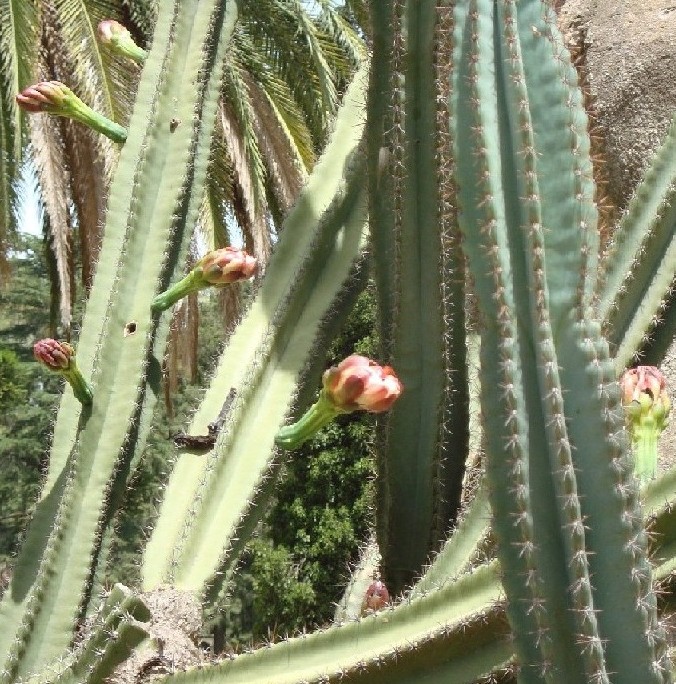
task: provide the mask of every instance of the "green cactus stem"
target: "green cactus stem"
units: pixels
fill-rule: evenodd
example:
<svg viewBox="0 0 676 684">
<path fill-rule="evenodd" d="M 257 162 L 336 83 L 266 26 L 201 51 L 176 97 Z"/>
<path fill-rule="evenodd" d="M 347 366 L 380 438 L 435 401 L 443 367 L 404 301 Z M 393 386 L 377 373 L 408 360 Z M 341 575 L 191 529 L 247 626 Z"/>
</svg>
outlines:
<svg viewBox="0 0 676 684">
<path fill-rule="evenodd" d="M 250 278 L 255 274 L 257 267 L 256 258 L 249 256 L 245 251 L 227 247 L 210 252 L 202 258 L 188 275 L 165 291 L 156 296 L 151 305 L 151 310 L 156 313 L 164 311 L 181 299 L 189 294 L 211 286 L 218 287 L 223 287 L 234 282 Z"/>
<path fill-rule="evenodd" d="M 620 381 L 627 425 L 631 436 L 635 459 L 635 473 L 641 482 L 654 478 L 656 474 L 658 455 L 657 446 L 660 435 L 667 425 L 671 406 L 670 398 L 666 390 L 666 378 L 655 366 L 639 366 L 625 371 Z"/>
<path fill-rule="evenodd" d="M 100 42 L 105 45 L 109 46 L 111 50 L 140 64 L 144 62 L 147 56 L 147 52 L 135 43 L 128 29 L 117 21 L 108 19 L 100 22 L 98 26 L 98 34 Z"/>
<path fill-rule="evenodd" d="M 117 143 L 124 143 L 127 137 L 127 132 L 125 128 L 94 111 L 77 97 L 69 88 L 59 81 L 49 81 L 37 83 L 25 89 L 15 97 L 18 106 L 28 113 L 46 113 L 73 119 L 82 123 L 101 133 Z"/>
<path fill-rule="evenodd" d="M 91 386 L 85 379 L 77 366 L 74 348 L 69 344 L 48 338 L 36 342 L 33 349 L 35 359 L 51 371 L 61 374 L 70 384 L 77 399 L 82 405 L 90 405 L 93 400 L 93 391 Z"/>
<path fill-rule="evenodd" d="M 368 358 L 353 354 L 338 365 L 329 369 L 323 374 L 323 388 L 316 403 L 311 406 L 298 422 L 280 429 L 275 438 L 276 445 L 288 449 L 296 448 L 341 413 L 348 413 L 361 409 L 376 413 L 387 411 L 401 394 L 402 386 L 391 368 L 379 366 Z"/>
<path fill-rule="evenodd" d="M 279 430 L 275 438 L 275 444 L 280 447 L 289 450 L 295 449 L 312 437 L 323 427 L 329 423 L 342 412 L 329 401 L 322 391 L 317 400 L 298 421 Z"/>
</svg>

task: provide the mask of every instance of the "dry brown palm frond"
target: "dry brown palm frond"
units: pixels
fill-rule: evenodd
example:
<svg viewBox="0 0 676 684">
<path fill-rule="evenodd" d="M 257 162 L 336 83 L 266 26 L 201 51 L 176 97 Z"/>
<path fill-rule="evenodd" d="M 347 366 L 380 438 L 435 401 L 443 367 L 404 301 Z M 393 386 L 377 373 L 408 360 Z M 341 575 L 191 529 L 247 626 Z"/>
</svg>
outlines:
<svg viewBox="0 0 676 684">
<path fill-rule="evenodd" d="M 67 120 L 63 125 L 67 161 L 70 171 L 71 193 L 77 214 L 77 225 L 79 239 L 82 283 L 88 292 L 92 282 L 94 265 L 98 257 L 102 234 L 102 224 L 105 207 L 106 185 L 104 166 L 97 143 L 93 138 L 95 134 L 88 130 L 75 129 L 75 124 Z"/>
<path fill-rule="evenodd" d="M 283 120 L 277 111 L 275 105 L 263 88 L 259 86 L 249 74 L 245 73 L 244 78 L 247 85 L 255 114 L 253 118 L 254 129 L 268 169 L 268 177 L 282 212 L 286 214 L 294 203 L 308 175 L 302 161 L 294 155 L 295 147 L 291 144 L 283 126 Z"/>
<path fill-rule="evenodd" d="M 253 251 L 259 261 L 261 273 L 264 269 L 271 251 L 271 245 L 267 222 L 265 217 L 266 209 L 264 196 L 258 196 L 254 189 L 254 181 L 249 163 L 241 130 L 233 111 L 227 103 L 221 103 L 219 110 L 219 118 L 224 137 L 233 166 L 235 184 L 233 202 L 234 211 L 244 235 L 247 248 Z"/>
<path fill-rule="evenodd" d="M 70 180 L 64 160 L 64 145 L 60 129 L 60 120 L 39 114 L 30 118 L 30 126 L 33 154 L 45 210 L 48 217 L 49 244 L 54 257 L 59 291 L 59 319 L 66 332 L 70 329 L 72 313 L 72 265 L 71 230 L 69 210 L 70 198 L 69 189 Z"/>
</svg>

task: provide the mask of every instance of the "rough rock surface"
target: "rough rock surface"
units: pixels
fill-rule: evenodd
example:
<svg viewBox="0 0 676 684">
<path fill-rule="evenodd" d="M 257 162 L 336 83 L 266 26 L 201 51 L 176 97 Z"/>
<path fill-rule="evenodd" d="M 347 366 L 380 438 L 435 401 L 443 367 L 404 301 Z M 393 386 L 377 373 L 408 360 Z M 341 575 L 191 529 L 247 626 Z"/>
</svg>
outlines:
<svg viewBox="0 0 676 684">
<path fill-rule="evenodd" d="M 619 210 L 624 207 L 663 137 L 676 110 L 676 0 L 567 0 L 559 10 L 560 25 L 568 42 L 580 51 L 596 111 L 598 125 L 601 130 L 609 183 L 607 190 L 610 200 Z M 660 467 L 676 466 L 676 409 L 673 409 L 670 426 L 663 433 L 660 443 Z M 672 400 L 676 400 L 676 340 L 671 346 L 662 368 L 668 380 Z"/>
</svg>

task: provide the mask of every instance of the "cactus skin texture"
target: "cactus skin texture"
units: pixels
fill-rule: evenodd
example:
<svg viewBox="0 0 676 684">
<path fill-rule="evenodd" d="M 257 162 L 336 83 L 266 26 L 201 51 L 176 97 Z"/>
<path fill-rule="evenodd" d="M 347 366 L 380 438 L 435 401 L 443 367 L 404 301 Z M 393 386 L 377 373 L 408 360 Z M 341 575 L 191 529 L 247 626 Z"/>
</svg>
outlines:
<svg viewBox="0 0 676 684">
<path fill-rule="evenodd" d="M 178 451 L 141 564 L 144 591 L 168 585 L 202 601 L 206 611 L 226 595 L 239 557 L 274 495 L 275 477 L 288 454 L 274 448 L 279 427 L 298 418 L 315 397 L 326 346 L 367 278 L 367 227 L 378 295 L 384 361 L 394 366 L 406 391 L 378 424 L 377 545 L 372 541 L 331 627 L 163 679 L 177 684 L 360 681 L 386 684 L 470 684 L 516 661 L 523 684 L 655 684 L 673 681 L 651 582 L 676 571 L 676 469 L 643 485 L 641 511 L 616 374 L 640 348 L 658 357 L 675 319 L 669 288 L 673 278 L 673 128 L 622 224 L 613 253 L 600 267 L 587 124 L 575 75 L 548 6 L 538 0 L 385 0 L 371 3 L 373 33 L 372 63 L 359 69 L 343 98 L 329 143 L 288 218 L 250 310 L 230 339 L 188 432 L 202 435 L 235 389 L 228 419 L 209 453 Z M 118 585 L 99 606 L 91 587 L 102 574 L 112 514 L 143 446 L 156 396 L 170 316 L 151 310 L 152 299 L 180 277 L 204 188 L 222 64 L 237 9 L 231 0 L 162 0 L 127 138 L 111 188 L 103 246 L 78 345 L 78 367 L 92 382 L 95 401 L 84 407 L 67 391 L 57 417 L 48 473 L 9 588 L 0 603 L 0 682 L 78 683 L 116 682 L 116 667 L 131 654 L 158 652 L 150 610 L 141 597 Z M 458 513 L 465 460 L 479 443 L 485 452 L 485 477 L 461 517 Z M 372 615 L 358 617 L 368 583 L 381 574 L 393 601 Z M 480 339 L 481 429 L 470 409 L 468 365 Z M 478 301 L 478 320 L 470 333 L 464 317 L 466 281 Z M 89 634 L 72 650 L 76 628 L 85 614 L 93 619 Z M 645 522 L 655 534 L 649 566 Z M 645 245 L 642 225 L 658 238 Z M 171 129 L 173 117 L 193 124 Z M 655 343 L 646 347 L 647 320 Z"/>
</svg>

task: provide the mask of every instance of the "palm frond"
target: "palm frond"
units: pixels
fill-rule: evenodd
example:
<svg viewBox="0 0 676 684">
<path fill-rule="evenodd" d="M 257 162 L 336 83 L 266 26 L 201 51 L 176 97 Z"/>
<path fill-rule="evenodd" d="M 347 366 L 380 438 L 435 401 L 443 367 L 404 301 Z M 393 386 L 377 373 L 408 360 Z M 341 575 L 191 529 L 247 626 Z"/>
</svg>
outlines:
<svg viewBox="0 0 676 684">
<path fill-rule="evenodd" d="M 77 215 L 77 225 L 80 247 L 81 276 L 84 287 L 89 291 L 93 278 L 93 266 L 97 258 L 101 240 L 101 230 L 105 204 L 106 182 L 105 166 L 92 131 L 78 127 L 73 122 L 63 121 L 64 145 L 70 181 L 70 192 Z"/>
<path fill-rule="evenodd" d="M 232 203 L 233 191 L 233 168 L 224 139 L 221 121 L 218 119 L 212 142 L 206 188 L 197 224 L 200 233 L 209 250 L 221 248 L 230 245 L 230 237 L 226 219 L 227 207 Z"/>
<path fill-rule="evenodd" d="M 51 0 L 56 20 L 56 25 L 61 41 L 61 50 L 70 65 L 70 75 L 66 81 L 85 102 L 106 116 L 120 122 L 126 121 L 132 104 L 135 91 L 135 70 L 125 62 L 125 68 L 115 68 L 116 63 L 97 40 L 97 26 L 101 20 L 110 18 L 118 20 L 122 19 L 120 2 L 113 0 Z"/>
<path fill-rule="evenodd" d="M 335 113 L 338 102 L 338 95 L 335 84 L 335 77 L 326 55 L 327 42 L 321 40 L 321 36 L 319 30 L 306 11 L 302 3 L 297 0 L 287 1 L 282 3 L 292 14 L 298 24 L 297 39 L 305 43 L 315 67 L 315 71 L 320 83 L 324 106 L 331 115 Z"/>
<path fill-rule="evenodd" d="M 307 177 L 303 162 L 296 148 L 292 145 L 293 141 L 277 108 L 264 89 L 256 83 L 250 75 L 245 76 L 256 117 L 253 121 L 260 149 L 262 150 L 268 170 L 267 176 L 283 213 L 286 214 L 295 201 Z"/>
<path fill-rule="evenodd" d="M 14 182 L 17 166 L 11 150 L 12 140 L 11 122 L 5 114 L 4 100 L 0 105 L 0 284 L 5 284 L 10 273 L 7 258 L 7 242 L 13 223 L 12 218 L 15 201 L 14 192 Z"/>
<path fill-rule="evenodd" d="M 36 71 L 39 33 L 38 28 L 39 7 L 36 0 L 0 0 L 0 282 L 4 282 L 10 273 L 6 258 L 9 239 L 15 228 L 16 190 L 26 127 L 25 116 L 16 104 L 15 95 L 33 81 Z"/>
<path fill-rule="evenodd" d="M 220 109 L 220 122 L 233 167 L 236 186 L 233 196 L 233 207 L 248 246 L 258 258 L 260 264 L 263 268 L 271 252 L 271 247 L 265 215 L 266 211 L 265 189 L 266 175 L 265 165 L 256 135 L 256 114 L 252 105 L 248 88 L 239 65 L 233 59 L 226 69 L 224 87 L 226 98 Z"/>
<path fill-rule="evenodd" d="M 34 159 L 40 185 L 42 199 L 47 217 L 49 247 L 54 257 L 59 295 L 59 321 L 67 332 L 70 328 L 72 313 L 72 265 L 71 236 L 69 210 L 70 199 L 69 190 L 70 183 L 64 159 L 64 145 L 59 128 L 61 121 L 46 115 L 34 115 L 30 121 L 30 130 Z"/>
<path fill-rule="evenodd" d="M 329 45 L 340 47 L 338 64 L 344 64 L 346 57 L 353 70 L 367 55 L 366 45 L 352 25 L 334 8 L 330 0 L 319 0 L 321 7 L 321 11 L 318 17 L 319 25 L 329 39 Z"/>
<path fill-rule="evenodd" d="M 152 36 L 157 17 L 158 5 L 158 0 L 122 0 L 122 6 L 125 20 L 123 23 L 134 34 L 140 34 L 144 39 L 143 43 L 146 44 Z"/>
<path fill-rule="evenodd" d="M 247 249 L 257 256 L 262 272 L 270 253 L 271 247 L 265 215 L 263 176 L 264 172 L 262 161 L 255 138 L 250 141 L 251 148 L 255 148 L 261 167 L 256 178 L 252 172 L 252 166 L 248 161 L 247 136 L 243 134 L 242 128 L 232 109 L 224 103 L 220 110 L 221 125 L 230 156 L 233 162 L 234 180 L 232 207 L 239 226 L 244 236 Z M 250 116 L 245 123 L 252 125 Z"/>
<path fill-rule="evenodd" d="M 326 64 L 321 47 L 317 45 L 317 34 L 312 21 L 295 0 L 261 0 L 256 3 L 243 3 L 239 30 L 246 32 L 270 72 L 287 84 L 308 125 L 318 149 L 323 142 L 333 111 L 330 104 L 325 102 L 327 92 L 332 93 L 336 87 L 327 85 L 327 79 L 333 82 L 333 74 Z M 298 21 L 298 12 L 305 18 L 303 22 Z M 311 36 L 307 35 L 307 27 L 312 27 Z M 313 44 L 318 50 L 312 50 Z"/>
<path fill-rule="evenodd" d="M 272 71 L 264 55 L 253 42 L 250 35 L 244 29 L 235 35 L 235 47 L 232 53 L 232 59 L 237 62 L 242 70 L 246 70 L 252 78 L 265 92 L 270 104 L 278 113 L 278 124 L 283 130 L 288 139 L 294 158 L 300 158 L 306 170 L 310 170 L 313 166 L 315 157 L 314 152 L 313 137 L 307 123 L 305 114 L 296 102 L 288 84 L 279 76 Z"/>
<path fill-rule="evenodd" d="M 22 132 L 25 126 L 24 116 L 14 99 L 16 94 L 33 82 L 37 67 L 39 32 L 39 6 L 36 0 L 0 0 L 0 57 L 3 109 L 8 117 L 9 129 L 12 133 L 11 137 L 12 147 L 2 147 L 5 152 L 10 152 L 18 163 L 21 157 L 23 139 Z M 11 139 L 6 135 L 3 144 Z"/>
</svg>

